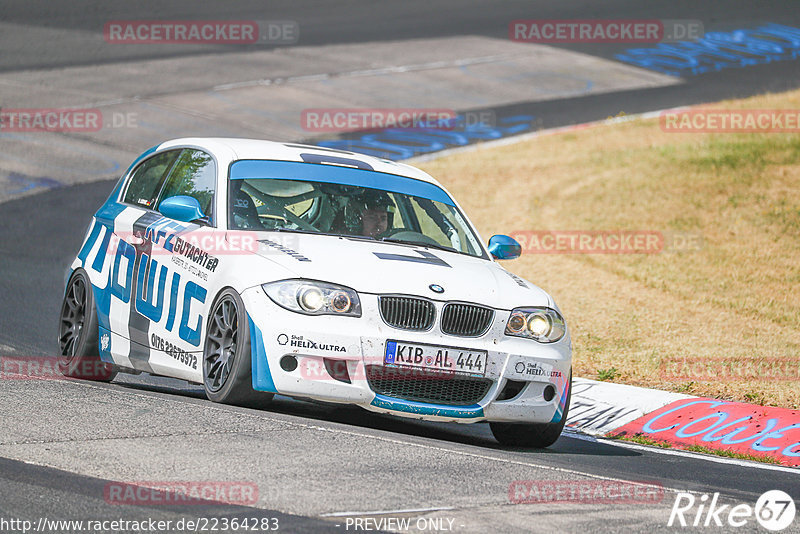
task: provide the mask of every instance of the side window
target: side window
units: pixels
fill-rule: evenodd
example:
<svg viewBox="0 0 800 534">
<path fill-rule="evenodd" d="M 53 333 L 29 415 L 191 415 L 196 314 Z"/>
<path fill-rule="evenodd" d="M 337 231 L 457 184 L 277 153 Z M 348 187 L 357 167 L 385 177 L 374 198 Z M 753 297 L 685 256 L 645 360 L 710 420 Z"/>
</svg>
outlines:
<svg viewBox="0 0 800 534">
<path fill-rule="evenodd" d="M 154 156 L 141 163 L 133 172 L 128 184 L 123 202 L 136 205 L 152 210 L 164 177 L 168 173 L 179 154 L 181 150 L 172 150 Z"/>
<path fill-rule="evenodd" d="M 213 201 L 216 183 L 216 166 L 212 157 L 203 151 L 190 149 L 184 149 L 173 170 L 170 174 L 159 198 L 159 203 L 167 198 L 178 195 L 185 195 L 195 198 L 199 203 L 204 214 L 213 222 Z"/>
</svg>

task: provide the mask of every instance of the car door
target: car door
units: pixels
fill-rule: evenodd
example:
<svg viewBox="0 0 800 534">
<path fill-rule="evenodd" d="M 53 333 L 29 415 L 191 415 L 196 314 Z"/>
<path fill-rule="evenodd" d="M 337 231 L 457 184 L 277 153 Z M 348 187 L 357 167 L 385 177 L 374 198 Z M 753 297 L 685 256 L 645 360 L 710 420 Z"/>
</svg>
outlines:
<svg viewBox="0 0 800 534">
<path fill-rule="evenodd" d="M 209 296 L 209 285 L 212 281 L 218 260 L 214 245 L 217 236 L 215 208 L 217 169 L 213 156 L 201 150 L 188 148 L 183 150 L 163 184 L 156 199 L 152 220 L 145 218 L 140 222 L 144 248 L 136 282 L 136 296 L 130 331 L 148 348 L 147 365 L 156 373 L 196 380 L 201 372 L 202 337 Z M 176 220 L 162 214 L 159 209 L 164 201 L 175 196 L 187 196 L 196 199 L 205 217 L 189 222 Z"/>
<path fill-rule="evenodd" d="M 111 262 L 107 292 L 109 315 L 109 328 L 116 337 L 111 350 L 115 363 L 128 367 L 148 371 L 146 351 L 141 348 L 147 346 L 147 341 L 139 334 L 141 318 L 135 311 L 136 283 L 143 256 L 148 250 L 143 237 L 143 226 L 157 217 L 153 209 L 164 182 L 177 161 L 181 149 L 159 152 L 139 163 L 131 172 L 125 184 L 116 209 L 108 215 L 114 219 L 107 221 L 102 220 L 107 209 L 98 213 L 98 220 L 114 230 L 112 246 L 113 258 Z"/>
</svg>

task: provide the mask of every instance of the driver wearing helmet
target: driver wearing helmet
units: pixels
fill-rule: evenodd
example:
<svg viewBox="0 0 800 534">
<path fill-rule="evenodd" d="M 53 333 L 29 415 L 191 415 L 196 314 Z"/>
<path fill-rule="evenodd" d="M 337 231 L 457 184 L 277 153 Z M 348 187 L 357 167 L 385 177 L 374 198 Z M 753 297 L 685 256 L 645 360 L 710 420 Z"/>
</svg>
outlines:
<svg viewBox="0 0 800 534">
<path fill-rule="evenodd" d="M 392 225 L 392 212 L 394 208 L 392 201 L 384 191 L 369 190 L 350 201 L 354 212 L 353 215 L 358 218 L 353 226 L 357 234 L 369 237 L 376 238 L 388 230 Z"/>
</svg>

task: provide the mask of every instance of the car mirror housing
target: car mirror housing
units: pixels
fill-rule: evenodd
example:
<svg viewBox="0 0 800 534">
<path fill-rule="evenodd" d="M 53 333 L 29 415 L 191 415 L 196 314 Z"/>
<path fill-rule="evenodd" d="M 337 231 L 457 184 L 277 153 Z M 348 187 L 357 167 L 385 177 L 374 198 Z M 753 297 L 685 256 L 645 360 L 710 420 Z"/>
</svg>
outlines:
<svg viewBox="0 0 800 534">
<path fill-rule="evenodd" d="M 491 237 L 489 241 L 488 249 L 493 258 L 500 260 L 508 260 L 518 258 L 521 254 L 521 245 L 514 239 L 510 236 L 499 234 Z"/>
<path fill-rule="evenodd" d="M 184 195 L 179 195 L 170 197 L 162 201 L 158 208 L 159 212 L 168 217 L 183 222 L 191 222 L 205 217 L 198 201 L 192 197 Z"/>
</svg>

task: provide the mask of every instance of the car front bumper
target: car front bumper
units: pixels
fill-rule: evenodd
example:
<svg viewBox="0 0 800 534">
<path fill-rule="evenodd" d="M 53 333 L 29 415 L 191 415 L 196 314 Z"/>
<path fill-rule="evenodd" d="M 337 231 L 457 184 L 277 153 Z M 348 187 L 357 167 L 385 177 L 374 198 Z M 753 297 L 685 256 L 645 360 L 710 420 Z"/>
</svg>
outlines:
<svg viewBox="0 0 800 534">
<path fill-rule="evenodd" d="M 489 330 L 480 337 L 460 337 L 442 333 L 437 320 L 431 329 L 425 332 L 402 330 L 387 325 L 381 317 L 377 295 L 361 294 L 362 317 L 309 316 L 288 311 L 272 302 L 259 286 L 243 291 L 242 296 L 249 316 L 254 389 L 288 396 L 359 405 L 371 411 L 421 419 L 467 423 L 490 421 L 541 423 L 559 422 L 563 415 L 570 385 L 571 345 L 568 332 L 560 342 L 548 344 L 504 335 L 505 324 L 510 314 L 508 310 L 496 310 Z M 387 340 L 487 351 L 487 362 L 482 383 L 486 386 L 473 402 L 428 401 L 384 394 L 375 386 L 375 373 L 386 370 L 383 363 Z M 471 378 L 451 374 L 446 376 L 472 387 Z M 410 371 L 402 380 L 418 380 L 420 374 Z M 441 316 L 442 302 L 436 302 L 437 318 Z M 444 383 L 445 387 L 458 390 L 456 383 Z M 435 387 L 430 382 L 418 384 L 423 388 Z M 511 397 L 510 390 L 521 390 Z"/>
</svg>

